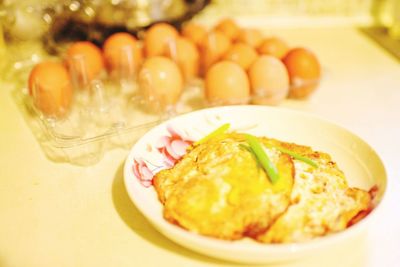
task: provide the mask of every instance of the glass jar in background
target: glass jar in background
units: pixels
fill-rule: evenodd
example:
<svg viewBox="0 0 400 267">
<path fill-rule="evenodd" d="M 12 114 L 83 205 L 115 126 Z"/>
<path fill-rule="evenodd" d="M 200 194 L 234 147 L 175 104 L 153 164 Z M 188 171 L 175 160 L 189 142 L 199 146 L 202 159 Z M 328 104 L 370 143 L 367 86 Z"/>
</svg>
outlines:
<svg viewBox="0 0 400 267">
<path fill-rule="evenodd" d="M 2 4 L 2 8 L 3 18 L 2 18 L 4 30 L 6 32 L 9 39 L 15 41 L 25 41 L 39 39 L 48 30 L 51 19 L 45 12 L 49 4 L 46 0 L 42 2 L 36 1 L 28 1 L 9 1 Z"/>
<path fill-rule="evenodd" d="M 45 55 L 41 42 L 44 34 L 46 34 L 52 21 L 52 15 L 50 11 L 52 6 L 56 0 L 46 0 L 42 1 L 30 0 L 10 1 L 0 1 L 0 21 L 2 29 L 2 50 L 5 57 L 2 56 L 0 67 L 2 71 L 0 75 L 2 79 L 6 81 L 21 82 L 26 80 L 27 72 L 31 67 L 42 59 Z"/>
</svg>

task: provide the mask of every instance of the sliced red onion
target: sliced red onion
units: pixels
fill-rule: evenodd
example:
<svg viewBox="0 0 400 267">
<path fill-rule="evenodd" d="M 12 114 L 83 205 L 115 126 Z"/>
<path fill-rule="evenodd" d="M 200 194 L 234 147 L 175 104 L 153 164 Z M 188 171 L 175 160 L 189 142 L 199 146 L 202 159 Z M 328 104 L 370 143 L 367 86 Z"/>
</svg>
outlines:
<svg viewBox="0 0 400 267">
<path fill-rule="evenodd" d="M 171 142 L 171 147 L 175 154 L 180 158 L 184 155 L 186 154 L 186 152 L 187 148 L 191 145 L 188 142 L 180 140 L 175 140 Z"/>
<path fill-rule="evenodd" d="M 139 165 L 137 161 L 135 160 L 134 159 L 134 163 L 132 167 L 133 172 L 135 176 L 139 179 L 141 178 L 141 176 L 139 172 L 139 168 L 138 170 Z"/>
<path fill-rule="evenodd" d="M 172 125 L 167 125 L 166 127 L 168 132 L 170 133 L 172 137 L 177 137 L 181 138 L 181 134 L 172 127 Z"/>
<path fill-rule="evenodd" d="M 146 165 L 146 162 L 142 159 L 144 158 L 139 158 L 137 159 L 136 159 L 139 164 L 139 166 L 142 165 Z"/>
<path fill-rule="evenodd" d="M 176 160 L 169 155 L 165 147 L 164 147 L 160 149 L 161 154 L 163 155 L 164 163 L 169 167 L 173 167 L 175 164 Z"/>
<path fill-rule="evenodd" d="M 160 148 L 164 147 L 168 144 L 170 143 L 171 138 L 167 136 L 163 136 L 161 137 L 160 137 L 157 141 L 155 145 L 156 148 Z"/>
<path fill-rule="evenodd" d="M 176 153 L 171 145 L 171 142 L 170 142 L 165 146 L 166 150 L 171 157 L 175 159 L 179 159 L 180 158 L 179 154 Z M 178 138 L 176 141 L 180 141 Z M 173 142 L 175 141 L 170 140 Z"/>
<path fill-rule="evenodd" d="M 152 186 L 153 183 L 152 180 L 146 181 L 148 180 L 143 180 L 145 181 L 141 181 L 141 183 L 144 187 L 148 188 L 148 187 Z"/>
<path fill-rule="evenodd" d="M 152 179 L 154 175 L 153 174 L 146 165 L 140 165 L 139 168 L 139 170 L 142 175 L 142 180 L 150 180 Z"/>
</svg>

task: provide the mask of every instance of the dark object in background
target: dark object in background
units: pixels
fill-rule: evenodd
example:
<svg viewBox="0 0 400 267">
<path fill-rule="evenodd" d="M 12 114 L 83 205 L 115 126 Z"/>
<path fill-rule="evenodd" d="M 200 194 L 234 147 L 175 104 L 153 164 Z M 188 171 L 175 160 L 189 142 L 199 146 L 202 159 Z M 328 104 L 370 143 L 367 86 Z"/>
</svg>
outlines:
<svg viewBox="0 0 400 267">
<path fill-rule="evenodd" d="M 96 0 L 92 1 L 86 0 L 69 0 L 58 6 L 51 8 L 48 12 L 52 13 L 53 21 L 50 26 L 48 34 L 44 36 L 44 42 L 46 50 L 53 55 L 63 50 L 63 46 L 59 43 L 81 40 L 86 40 L 91 41 L 100 46 L 107 37 L 116 32 L 126 31 L 136 35 L 141 31 L 155 23 L 160 21 L 171 23 L 178 28 L 185 21 L 191 18 L 208 4 L 211 0 L 172 0 L 168 1 L 162 0 L 121 0 L 117 1 L 113 0 Z"/>
</svg>

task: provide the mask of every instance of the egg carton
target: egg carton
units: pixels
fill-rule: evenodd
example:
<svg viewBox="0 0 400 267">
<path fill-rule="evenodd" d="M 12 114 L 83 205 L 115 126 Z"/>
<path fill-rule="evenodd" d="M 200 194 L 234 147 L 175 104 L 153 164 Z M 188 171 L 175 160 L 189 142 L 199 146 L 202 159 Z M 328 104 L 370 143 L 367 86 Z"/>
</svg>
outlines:
<svg viewBox="0 0 400 267">
<path fill-rule="evenodd" d="M 77 165 L 92 165 L 99 161 L 107 151 L 117 148 L 128 149 L 148 130 L 163 121 L 179 114 L 202 108 L 206 106 L 203 95 L 201 83 L 187 85 L 184 90 L 178 102 L 174 106 L 163 107 L 156 101 L 150 102 L 139 93 L 138 85 L 134 82 L 128 84 L 112 82 L 108 80 L 93 80 L 90 85 L 90 89 L 77 91 L 74 96 L 70 110 L 67 115 L 59 118 L 43 114 L 35 105 L 27 87 L 17 87 L 14 92 L 14 97 L 23 112 L 24 117 L 47 157 L 56 162 L 67 162 Z"/>
<path fill-rule="evenodd" d="M 159 99 L 149 98 L 141 92 L 143 88 L 139 88 L 136 78 L 129 74 L 131 70 L 121 69 L 115 76 L 109 75 L 105 69 L 96 78 L 91 80 L 87 77 L 78 74 L 87 73 L 81 69 L 76 73 L 70 70 L 73 93 L 71 104 L 64 116 L 55 116 L 47 114 L 40 110 L 34 100 L 35 96 L 29 90 L 29 77 L 34 66 L 43 61 L 51 61 L 60 62 L 60 57 L 49 56 L 38 42 L 17 42 L 6 46 L 7 60 L 2 80 L 14 87 L 13 96 L 21 111 L 27 124 L 36 138 L 46 156 L 51 160 L 57 162 L 67 162 L 77 165 L 92 165 L 99 161 L 107 151 L 117 148 L 127 149 L 150 128 L 173 116 L 193 110 L 205 107 L 202 85 L 202 81 L 198 80 L 187 83 L 176 105 L 163 106 Z"/>
<path fill-rule="evenodd" d="M 74 92 L 72 98 L 71 104 L 65 114 L 61 116 L 47 114 L 40 109 L 35 101 L 35 95 L 29 89 L 29 76 L 35 65 L 43 61 L 55 61 L 60 59 L 40 54 L 34 45 L 29 51 L 37 51 L 33 54 L 34 59 L 22 57 L 10 58 L 7 67 L 8 71 L 4 77 L 7 82 L 14 85 L 13 95 L 24 116 L 25 120 L 31 129 L 46 156 L 51 160 L 57 162 L 68 162 L 75 165 L 91 165 L 101 160 L 107 151 L 118 148 L 127 149 L 148 130 L 163 121 L 177 115 L 207 106 L 203 94 L 203 85 L 201 80 L 193 80 L 185 85 L 177 103 L 173 105 L 166 105 L 152 95 L 143 94 L 143 90 L 134 77 L 117 75 L 113 76 L 107 74 L 105 70 L 95 79 L 89 81 L 88 77 L 82 77 L 71 70 L 71 81 Z M 18 45 L 8 49 L 11 53 Z M 31 48 L 25 44 L 22 48 Z M 79 74 L 87 72 L 80 70 Z M 126 70 L 121 70 L 121 73 L 126 73 Z"/>
<path fill-rule="evenodd" d="M 33 67 L 39 62 L 60 59 L 46 56 L 33 43 L 32 47 L 25 44 L 21 46 L 17 44 L 13 47 L 8 49 L 9 54 L 21 47 L 25 50 L 32 51 L 32 56 L 26 57 L 19 55 L 9 59 L 4 80 L 14 86 L 13 96 L 21 110 L 27 123 L 41 146 L 46 156 L 54 162 L 67 162 L 77 165 L 92 165 L 99 161 L 107 151 L 117 148 L 129 149 L 135 141 L 145 133 L 148 129 L 173 116 L 206 106 L 203 95 L 202 82 L 199 80 L 186 84 L 178 102 L 174 105 L 165 106 L 157 99 L 147 97 L 141 92 L 143 88 L 139 88 L 137 81 L 133 78 L 121 77 L 111 77 L 105 71 L 95 79 L 88 82 L 87 77 L 79 77 L 72 72 L 71 80 L 74 92 L 72 101 L 67 113 L 62 116 L 53 116 L 42 112 L 34 102 L 34 96 L 29 92 L 28 85 L 29 75 Z"/>
<path fill-rule="evenodd" d="M 141 66 L 141 60 L 130 46 L 115 48 L 113 54 L 108 56 L 105 44 L 102 51 L 92 43 L 85 41 L 73 43 L 65 43 L 58 45 L 66 49 L 55 58 L 57 64 L 34 64 L 47 59 L 47 55 L 36 53 L 25 61 L 13 60 L 14 73 L 8 76 L 24 81 L 16 95 L 18 99 L 25 108 L 27 121 L 31 124 L 34 131 L 47 156 L 54 161 L 70 162 L 81 165 L 89 165 L 99 161 L 107 150 L 114 148 L 128 148 L 151 127 L 175 115 L 210 106 L 253 103 L 253 104 L 276 105 L 286 98 L 288 93 L 299 92 L 295 98 L 301 98 L 311 93 L 318 84 L 319 80 L 293 80 L 291 89 L 285 65 L 275 56 L 260 56 L 255 66 L 248 73 L 238 65 L 230 61 L 213 64 L 207 71 L 205 87 L 198 75 L 185 75 L 186 65 L 181 66 L 177 52 L 178 43 L 167 41 L 171 59 L 150 56 Z M 208 36 L 210 53 L 215 50 L 216 32 Z M 266 81 L 264 71 L 275 78 L 281 74 L 278 82 Z M 150 37 L 144 41 L 154 49 L 161 45 L 156 41 L 150 44 Z M 235 90 L 225 91 L 228 81 L 232 82 L 233 77 Z M 143 49 L 143 40 L 138 40 L 138 46 Z M 182 81 L 186 81 L 185 88 L 181 91 Z M 249 79 L 254 88 L 249 90 Z M 160 65 L 164 71 L 159 76 Z M 158 76 L 162 78 L 163 82 L 158 83 Z M 87 49 L 92 50 L 86 58 Z M 41 71 L 44 65 L 48 71 Z M 107 64 L 102 63 L 102 59 L 106 59 Z M 169 25 L 159 24 L 164 28 Z M 234 24 L 226 21 L 223 23 Z"/>
<path fill-rule="evenodd" d="M 193 80 L 185 85 L 177 103 L 173 105 L 165 105 L 163 101 L 143 93 L 145 88 L 141 87 L 135 79 L 115 78 L 104 75 L 89 82 L 81 83 L 84 79 L 79 79 L 72 74 L 72 82 L 74 86 L 74 93 L 69 110 L 64 116 L 54 116 L 43 113 L 34 102 L 34 97 L 27 87 L 27 73 L 25 78 L 20 78 L 26 84 L 18 86 L 15 95 L 23 110 L 27 121 L 47 157 L 56 162 L 67 162 L 77 165 L 91 165 L 101 160 L 107 151 L 117 148 L 128 149 L 148 130 L 161 122 L 177 115 L 211 106 L 253 103 L 268 105 L 276 96 L 271 95 L 253 94 L 247 98 L 239 99 L 226 99 L 222 102 L 214 101 L 209 103 L 204 95 L 204 82 L 200 79 Z M 258 101 L 266 98 L 268 101 Z"/>
<path fill-rule="evenodd" d="M 61 117 L 50 116 L 45 114 L 37 108 L 26 84 L 27 77 L 24 85 L 20 84 L 16 89 L 14 95 L 22 110 L 26 121 L 48 158 L 56 162 L 68 162 L 72 164 L 85 166 L 94 164 L 101 160 L 107 151 L 118 148 L 125 149 L 130 149 L 133 144 L 151 128 L 168 119 L 177 115 L 208 107 L 242 103 L 255 103 L 256 100 L 266 96 L 252 95 L 247 99 L 236 99 L 226 100 L 222 103 L 207 101 L 204 95 L 204 82 L 199 79 L 186 84 L 177 104 L 165 106 L 159 99 L 152 99 L 143 94 L 143 90 L 135 80 L 114 80 L 104 76 L 103 79 L 93 79 L 86 88 L 79 88 L 74 90 L 73 100 L 68 113 Z"/>
</svg>

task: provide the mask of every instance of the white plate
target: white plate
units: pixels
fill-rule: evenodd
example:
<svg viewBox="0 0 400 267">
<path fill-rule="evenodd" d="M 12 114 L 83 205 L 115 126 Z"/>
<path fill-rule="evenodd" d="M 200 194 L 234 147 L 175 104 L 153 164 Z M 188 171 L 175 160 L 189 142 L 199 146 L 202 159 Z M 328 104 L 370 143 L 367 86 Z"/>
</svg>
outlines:
<svg viewBox="0 0 400 267">
<path fill-rule="evenodd" d="M 163 208 L 153 187 L 147 186 L 146 181 L 140 181 L 134 174 L 134 163 L 143 160 L 149 170 L 155 173 L 160 170 L 167 167 L 157 148 L 160 138 L 171 135 L 167 128 L 171 128 L 178 132 L 183 139 L 197 140 L 224 123 L 230 123 L 232 129 L 242 132 L 247 132 L 255 135 L 276 138 L 281 140 L 310 146 L 315 150 L 327 152 L 344 172 L 351 186 L 368 189 L 374 185 L 379 186 L 379 192 L 376 200 L 377 204 L 381 201 L 386 189 L 386 174 L 383 164 L 378 156 L 371 147 L 358 137 L 341 127 L 309 114 L 290 110 L 263 106 L 227 106 L 222 107 L 206 109 L 182 115 L 163 123 L 146 133 L 133 147 L 126 160 L 124 168 L 124 180 L 129 196 L 140 211 L 150 222 L 153 226 L 170 239 L 183 246 L 206 255 L 222 259 L 246 263 L 267 263 L 287 261 L 306 257 L 319 252 L 349 243 L 365 231 L 372 217 L 376 216 L 379 205 L 365 218 L 360 222 L 344 231 L 304 243 L 294 244 L 262 244 L 252 240 L 246 239 L 238 241 L 227 241 L 201 236 L 183 229 L 170 223 L 163 218 L 162 212 Z M 146 171 L 142 164 L 142 172 Z"/>
</svg>

